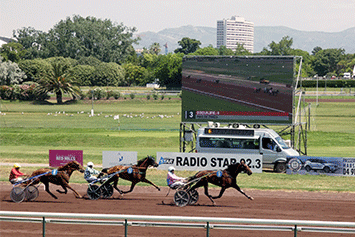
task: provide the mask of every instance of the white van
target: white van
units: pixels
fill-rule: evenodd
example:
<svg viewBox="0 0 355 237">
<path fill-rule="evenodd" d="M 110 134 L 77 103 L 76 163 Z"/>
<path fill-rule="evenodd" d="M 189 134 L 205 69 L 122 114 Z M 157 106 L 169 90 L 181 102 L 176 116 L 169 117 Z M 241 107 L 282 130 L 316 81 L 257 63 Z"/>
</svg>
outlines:
<svg viewBox="0 0 355 237">
<path fill-rule="evenodd" d="M 345 74 L 344 72 L 343 78 L 346 79 L 351 79 L 351 73 L 350 72 L 346 72 Z"/>
<path fill-rule="evenodd" d="M 203 127 L 198 129 L 196 144 L 196 152 L 201 153 L 225 153 L 248 154 L 261 154 L 263 158 L 263 168 L 272 168 L 276 172 L 281 173 L 286 171 L 286 157 L 291 156 L 299 156 L 298 152 L 288 146 L 286 143 L 274 130 L 265 128 L 247 128 L 240 125 L 232 127 Z"/>
</svg>

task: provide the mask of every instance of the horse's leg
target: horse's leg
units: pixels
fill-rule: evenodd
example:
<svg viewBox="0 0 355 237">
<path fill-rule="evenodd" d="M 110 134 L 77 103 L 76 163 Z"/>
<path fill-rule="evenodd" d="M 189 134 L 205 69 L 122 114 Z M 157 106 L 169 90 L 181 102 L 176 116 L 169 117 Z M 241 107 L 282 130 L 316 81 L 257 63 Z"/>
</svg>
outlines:
<svg viewBox="0 0 355 237">
<path fill-rule="evenodd" d="M 42 182 L 45 186 L 45 191 L 50 194 L 53 198 L 58 199 L 54 194 L 50 192 L 49 187 L 49 182 L 43 182 L 42 180 Z"/>
<path fill-rule="evenodd" d="M 64 191 L 62 191 L 58 189 L 56 191 L 59 193 L 63 194 L 67 194 L 67 190 L 65 186 L 61 185 L 61 187 L 62 187 Z"/>
<path fill-rule="evenodd" d="M 68 188 L 73 191 L 76 198 L 82 198 L 82 196 L 75 190 L 67 183 L 61 185 L 65 191 L 66 194 L 67 192 L 67 188 Z"/>
<path fill-rule="evenodd" d="M 233 184 L 232 188 L 233 187 L 234 188 L 247 197 L 248 199 L 253 200 L 253 197 L 249 196 L 242 190 L 240 188 L 237 184 Z"/>
<path fill-rule="evenodd" d="M 145 178 L 140 181 L 143 182 L 150 184 L 159 190 L 157 191 L 160 191 L 160 188 L 150 181 Z"/>
<path fill-rule="evenodd" d="M 208 183 L 207 181 L 204 185 L 204 192 L 206 196 L 210 199 L 213 204 L 214 206 L 215 204 L 215 203 L 212 197 L 208 192 Z"/>
<path fill-rule="evenodd" d="M 222 187 L 218 196 L 211 197 L 213 196 L 210 197 L 214 199 L 221 198 L 223 194 L 226 189 L 225 187 Z"/>
<path fill-rule="evenodd" d="M 115 178 L 114 177 L 114 182 L 113 186 L 121 195 L 123 193 L 122 190 L 121 190 L 117 187 L 118 183 L 119 177 Z"/>
<path fill-rule="evenodd" d="M 132 181 L 132 183 L 130 189 L 131 190 L 126 191 L 122 191 L 123 194 L 127 193 L 132 192 L 134 188 L 137 183 L 137 182 Z"/>
</svg>

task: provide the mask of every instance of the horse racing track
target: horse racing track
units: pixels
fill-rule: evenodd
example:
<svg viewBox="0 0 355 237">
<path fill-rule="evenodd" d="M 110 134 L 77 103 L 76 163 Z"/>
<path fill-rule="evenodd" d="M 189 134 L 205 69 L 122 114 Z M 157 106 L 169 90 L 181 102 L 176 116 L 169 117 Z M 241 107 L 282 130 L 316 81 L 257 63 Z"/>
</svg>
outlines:
<svg viewBox="0 0 355 237">
<path fill-rule="evenodd" d="M 39 188 L 39 196 L 35 201 L 18 203 L 13 203 L 9 195 L 13 185 L 4 182 L 0 184 L 1 196 L 0 211 L 52 212 L 75 213 L 110 214 L 180 216 L 247 218 L 264 219 L 334 221 L 355 222 L 355 193 L 319 192 L 264 191 L 256 190 L 243 190 L 249 195 L 253 197 L 253 201 L 249 200 L 237 191 L 229 188 L 220 199 L 216 199 L 216 205 L 212 205 L 211 201 L 203 194 L 203 189 L 199 189 L 200 197 L 199 201 L 193 206 L 178 207 L 173 204 L 173 189 L 166 198 L 168 189 L 164 188 L 159 192 L 153 187 L 136 187 L 133 192 L 120 196 L 116 190 L 112 197 L 108 199 L 89 200 L 86 194 L 87 185 L 72 184 L 73 188 L 83 195 L 83 199 L 76 199 L 71 191 L 66 194 L 57 194 L 58 199 L 53 199 L 43 188 L 43 184 Z M 56 224 L 46 223 L 46 236 L 124 236 L 124 226 L 96 225 Z M 132 227 L 128 226 L 128 236 L 174 236 L 178 237 L 193 236 L 206 236 L 206 230 L 193 228 L 141 227 Z M 0 221 L 0 237 L 15 236 L 42 236 L 42 224 L 38 223 L 12 222 Z M 249 230 L 230 230 L 210 229 L 210 236 L 293 236 L 293 232 Z M 350 234 L 331 234 L 308 232 L 298 232 L 298 236 L 350 236 Z M 210 194 L 215 195 L 219 194 L 219 189 L 211 189 Z M 57 186 L 51 186 L 51 191 L 56 192 Z M 123 190 L 128 190 L 128 186 L 119 186 Z"/>
</svg>

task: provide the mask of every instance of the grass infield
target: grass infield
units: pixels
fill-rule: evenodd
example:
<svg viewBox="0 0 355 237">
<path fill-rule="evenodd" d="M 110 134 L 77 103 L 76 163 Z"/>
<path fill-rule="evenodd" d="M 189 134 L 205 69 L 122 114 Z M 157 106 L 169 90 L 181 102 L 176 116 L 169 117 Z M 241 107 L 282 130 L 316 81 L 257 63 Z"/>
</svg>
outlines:
<svg viewBox="0 0 355 237">
<path fill-rule="evenodd" d="M 85 163 L 92 161 L 96 164 L 102 164 L 102 150 L 138 151 L 138 160 L 148 155 L 156 156 L 156 152 L 179 152 L 179 126 L 181 119 L 181 100 L 177 97 L 153 100 L 142 97 L 133 99 L 123 99 L 111 101 L 103 100 L 91 102 L 90 100 L 79 101 L 73 104 L 38 104 L 30 102 L 8 101 L 0 100 L 0 156 L 1 162 L 14 163 L 48 163 L 48 150 L 57 149 L 83 150 Z M 313 156 L 354 157 L 355 123 L 355 102 L 322 102 L 317 106 L 312 104 L 311 108 L 310 129 L 308 133 L 308 155 Z M 265 172 L 249 176 L 241 174 L 238 178 L 238 183 L 244 188 L 319 191 L 338 191 L 355 192 L 355 177 L 333 177 L 321 175 L 316 176 L 308 175 L 290 175 Z M 160 186 L 166 186 L 166 171 L 150 169 L 146 177 Z M 0 181 L 7 181 L 10 166 L 0 166 Z M 85 183 L 81 173 L 74 173 L 71 182 Z M 29 174 L 38 167 L 23 167 L 22 171 Z M 180 176 L 191 176 L 194 172 L 180 172 Z M 129 185 L 127 181 L 120 181 L 120 185 Z M 89 115 L 94 107 L 94 116 Z M 119 120 L 113 118 L 119 114 Z"/>
</svg>

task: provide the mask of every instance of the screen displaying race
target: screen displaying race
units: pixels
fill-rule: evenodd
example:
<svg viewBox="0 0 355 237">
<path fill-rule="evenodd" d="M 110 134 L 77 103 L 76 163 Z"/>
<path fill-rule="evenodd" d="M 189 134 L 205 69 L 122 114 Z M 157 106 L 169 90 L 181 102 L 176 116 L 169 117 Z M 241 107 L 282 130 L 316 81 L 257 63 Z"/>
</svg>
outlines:
<svg viewBox="0 0 355 237">
<path fill-rule="evenodd" d="M 182 67 L 182 122 L 204 122 L 208 121 L 223 122 L 236 122 L 269 124 L 292 124 L 293 106 L 294 57 L 288 56 L 270 56 L 266 57 L 250 56 L 200 56 L 196 57 L 184 57 Z"/>
</svg>

